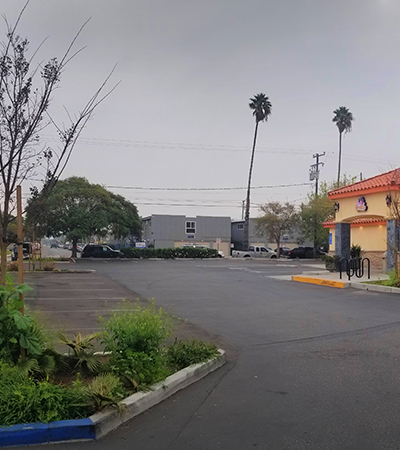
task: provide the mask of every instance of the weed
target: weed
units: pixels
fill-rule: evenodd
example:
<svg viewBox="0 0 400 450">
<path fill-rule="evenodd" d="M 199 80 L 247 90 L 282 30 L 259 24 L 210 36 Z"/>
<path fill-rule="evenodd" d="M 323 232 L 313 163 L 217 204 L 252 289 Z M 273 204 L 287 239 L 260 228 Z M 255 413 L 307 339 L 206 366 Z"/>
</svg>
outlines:
<svg viewBox="0 0 400 450">
<path fill-rule="evenodd" d="M 168 367 L 175 371 L 180 370 L 193 364 L 203 362 L 215 357 L 218 353 L 218 349 L 214 344 L 196 340 L 175 340 L 175 342 L 166 348 L 166 360 Z"/>
</svg>

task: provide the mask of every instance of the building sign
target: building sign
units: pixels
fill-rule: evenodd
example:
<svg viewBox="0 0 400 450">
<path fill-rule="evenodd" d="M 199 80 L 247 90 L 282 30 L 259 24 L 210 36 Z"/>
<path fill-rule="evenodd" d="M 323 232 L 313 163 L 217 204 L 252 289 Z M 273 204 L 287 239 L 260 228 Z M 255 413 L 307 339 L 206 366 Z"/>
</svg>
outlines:
<svg viewBox="0 0 400 450">
<path fill-rule="evenodd" d="M 357 202 L 356 205 L 356 210 L 359 212 L 364 212 L 368 210 L 367 201 L 366 203 L 365 197 L 360 197 Z"/>
<path fill-rule="evenodd" d="M 146 242 L 135 242 L 135 247 L 138 248 L 146 248 Z"/>
<path fill-rule="evenodd" d="M 195 239 L 195 236 L 193 235 L 188 235 L 187 238 L 190 239 Z"/>
<path fill-rule="evenodd" d="M 332 233 L 329 233 L 329 245 L 332 245 Z"/>
</svg>

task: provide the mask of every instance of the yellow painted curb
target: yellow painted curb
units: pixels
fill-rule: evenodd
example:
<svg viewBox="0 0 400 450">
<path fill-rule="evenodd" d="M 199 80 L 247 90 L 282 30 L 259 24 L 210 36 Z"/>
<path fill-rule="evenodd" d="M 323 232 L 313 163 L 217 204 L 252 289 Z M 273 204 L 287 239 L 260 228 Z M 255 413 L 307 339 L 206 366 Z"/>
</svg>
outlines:
<svg viewBox="0 0 400 450">
<path fill-rule="evenodd" d="M 339 288 L 346 288 L 350 287 L 348 282 L 338 281 L 331 280 L 318 278 L 299 276 L 293 276 L 292 279 L 294 281 L 306 283 L 332 287 Z"/>
</svg>

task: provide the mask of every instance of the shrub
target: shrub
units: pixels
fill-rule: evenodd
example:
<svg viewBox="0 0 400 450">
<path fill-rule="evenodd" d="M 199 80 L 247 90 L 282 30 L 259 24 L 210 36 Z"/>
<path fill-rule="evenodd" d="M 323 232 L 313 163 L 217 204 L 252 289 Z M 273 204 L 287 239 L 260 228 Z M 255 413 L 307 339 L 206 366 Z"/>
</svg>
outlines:
<svg viewBox="0 0 400 450">
<path fill-rule="evenodd" d="M 118 374 L 127 390 L 132 391 L 143 389 L 165 378 L 171 373 L 165 366 L 163 357 L 161 352 L 150 352 L 149 354 L 142 352 L 135 352 L 128 349 L 125 353 L 116 353 L 111 355 L 109 362 L 106 366 L 106 370 L 110 370 L 113 374 Z"/>
<path fill-rule="evenodd" d="M 116 313 L 104 325 L 103 341 L 105 345 L 105 350 L 111 353 L 106 369 L 121 376 L 125 384 L 129 389 L 134 390 L 147 386 L 166 377 L 168 373 L 163 364 L 161 346 L 171 331 L 171 326 L 169 318 L 160 308 L 157 312 L 154 303 L 147 309 L 138 307 L 132 309 L 133 305 L 125 301 L 123 305 L 123 311 Z"/>
<path fill-rule="evenodd" d="M 7 265 L 7 271 L 14 272 L 18 271 L 18 262 L 12 262 Z"/>
<path fill-rule="evenodd" d="M 20 311 L 23 304 L 19 298 L 19 293 L 23 294 L 32 289 L 24 284 L 15 286 L 11 274 L 6 277 L 6 286 L 0 286 L 0 359 L 9 362 L 17 363 L 20 353 L 20 347 L 26 350 L 27 357 L 36 357 L 42 354 L 42 350 L 41 341 L 43 341 L 42 331 L 33 318 L 27 314 L 23 315 Z"/>
<path fill-rule="evenodd" d="M 36 382 L 25 375 L 17 368 L 6 364 L 0 361 L 0 424 L 8 426 L 20 423 L 45 422 L 81 418 L 87 416 L 87 410 L 88 396 L 84 389 L 76 388 L 68 388 L 57 385 L 53 385 L 48 382 Z"/>
<path fill-rule="evenodd" d="M 175 342 L 166 348 L 166 361 L 169 368 L 173 371 L 177 371 L 196 363 L 204 362 L 214 357 L 218 354 L 218 349 L 214 344 L 196 340 L 183 340 L 181 341 L 175 340 Z"/>
<path fill-rule="evenodd" d="M 339 271 L 340 257 L 337 255 L 332 255 L 334 256 L 329 255 L 325 255 L 321 258 L 324 260 L 326 269 L 331 272 L 335 272 Z"/>
<path fill-rule="evenodd" d="M 45 264 L 43 268 L 44 271 L 55 271 L 59 272 L 60 270 L 57 266 L 55 262 L 48 262 L 50 263 Z"/>
<path fill-rule="evenodd" d="M 350 249 L 350 257 L 354 259 L 355 258 L 361 258 L 363 254 L 363 251 L 360 245 L 357 245 L 353 244 Z"/>
<path fill-rule="evenodd" d="M 123 311 L 114 314 L 104 325 L 103 341 L 105 344 L 105 350 L 115 353 L 124 353 L 128 350 L 135 352 L 142 352 L 148 354 L 155 352 L 159 352 L 163 341 L 167 338 L 171 330 L 171 325 L 168 317 L 160 308 L 157 312 L 154 303 L 148 308 L 135 307 L 135 305 L 127 301 L 123 301 L 122 306 Z"/>
<path fill-rule="evenodd" d="M 184 247 L 182 248 L 159 248 L 161 249 L 147 248 L 143 249 L 139 248 L 130 247 L 121 249 L 123 255 L 128 258 L 141 258 L 145 259 L 152 258 L 161 258 L 165 259 L 184 258 L 218 258 L 218 250 L 214 249 L 206 248 Z"/>
</svg>

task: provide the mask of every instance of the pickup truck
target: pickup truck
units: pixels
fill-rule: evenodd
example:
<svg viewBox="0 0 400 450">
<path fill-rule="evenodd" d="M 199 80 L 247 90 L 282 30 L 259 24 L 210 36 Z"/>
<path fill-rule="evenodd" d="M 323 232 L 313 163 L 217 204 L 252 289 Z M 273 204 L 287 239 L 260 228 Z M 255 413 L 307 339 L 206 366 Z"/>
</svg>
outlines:
<svg viewBox="0 0 400 450">
<path fill-rule="evenodd" d="M 232 257 L 240 257 L 245 258 L 254 257 L 275 258 L 277 258 L 277 253 L 271 249 L 261 246 L 249 246 L 249 250 L 247 251 L 243 251 L 233 250 L 232 253 Z"/>
</svg>

